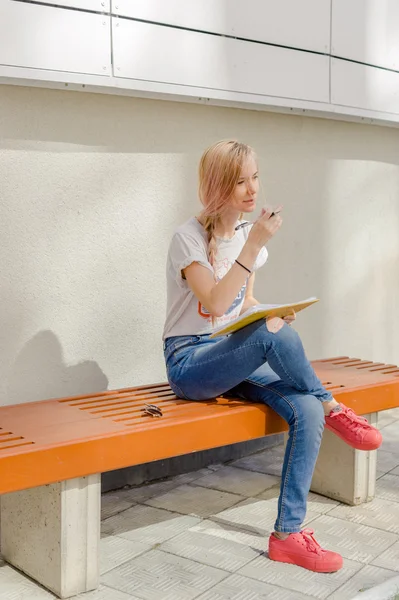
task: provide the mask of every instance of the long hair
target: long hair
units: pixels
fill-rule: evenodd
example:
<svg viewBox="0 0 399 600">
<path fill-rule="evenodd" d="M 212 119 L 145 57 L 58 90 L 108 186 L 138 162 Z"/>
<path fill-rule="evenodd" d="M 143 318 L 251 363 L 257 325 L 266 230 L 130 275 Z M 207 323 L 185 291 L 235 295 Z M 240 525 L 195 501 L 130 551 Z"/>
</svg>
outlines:
<svg viewBox="0 0 399 600">
<path fill-rule="evenodd" d="M 203 226 L 207 232 L 208 240 L 208 252 L 210 265 L 214 266 L 217 247 L 216 244 L 215 231 L 217 224 L 227 207 L 240 177 L 243 165 L 250 156 L 256 158 L 253 149 L 248 145 L 234 141 L 219 141 L 207 149 L 202 155 L 199 166 L 199 196 L 204 208 L 201 214 Z"/>
</svg>

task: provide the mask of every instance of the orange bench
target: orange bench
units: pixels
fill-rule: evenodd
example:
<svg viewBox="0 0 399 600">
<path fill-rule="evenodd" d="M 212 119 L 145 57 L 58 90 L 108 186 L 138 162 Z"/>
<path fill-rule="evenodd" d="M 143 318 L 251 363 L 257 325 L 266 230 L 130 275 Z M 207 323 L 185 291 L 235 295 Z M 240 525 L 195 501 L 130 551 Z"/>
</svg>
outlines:
<svg viewBox="0 0 399 600">
<path fill-rule="evenodd" d="M 268 407 L 239 400 L 219 398 L 199 403 L 187 402 L 177 398 L 166 383 L 162 383 L 83 396 L 0 407 L 0 478 L 1 510 L 1 549 L 3 558 L 61 597 L 69 597 L 98 586 L 98 554 L 100 515 L 100 477 L 103 472 L 284 432 L 287 424 Z M 360 414 L 372 415 L 384 410 L 399 406 L 399 367 L 344 357 L 314 361 L 315 370 L 325 386 L 340 400 Z M 317 466 L 312 489 L 345 500 L 344 495 L 324 484 L 326 469 Z M 159 418 L 148 416 L 143 411 L 145 402 L 155 404 L 162 409 L 163 416 Z M 370 499 L 372 491 L 368 482 L 365 499 L 359 496 L 359 501 Z M 369 479 L 376 475 L 368 458 Z M 334 443 L 343 443 L 334 436 Z M 338 458 L 334 449 L 334 462 Z"/>
</svg>

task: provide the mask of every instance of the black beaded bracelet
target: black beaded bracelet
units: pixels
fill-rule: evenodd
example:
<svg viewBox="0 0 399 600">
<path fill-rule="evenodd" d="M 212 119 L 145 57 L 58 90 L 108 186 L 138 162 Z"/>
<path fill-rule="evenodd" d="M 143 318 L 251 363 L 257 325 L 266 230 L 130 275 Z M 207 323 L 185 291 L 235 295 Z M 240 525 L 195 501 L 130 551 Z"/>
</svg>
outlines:
<svg viewBox="0 0 399 600">
<path fill-rule="evenodd" d="M 237 260 L 235 260 L 235 262 L 249 273 L 251 274 L 251 270 L 249 269 Z"/>
</svg>

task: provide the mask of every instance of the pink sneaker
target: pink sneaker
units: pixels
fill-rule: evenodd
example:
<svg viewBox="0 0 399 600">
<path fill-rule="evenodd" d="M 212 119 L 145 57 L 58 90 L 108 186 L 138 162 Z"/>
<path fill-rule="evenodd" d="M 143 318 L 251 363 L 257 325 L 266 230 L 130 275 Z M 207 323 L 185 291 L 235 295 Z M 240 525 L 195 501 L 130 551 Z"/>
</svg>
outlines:
<svg viewBox="0 0 399 600">
<path fill-rule="evenodd" d="M 363 417 L 356 415 L 353 410 L 348 408 L 344 404 L 339 404 L 329 415 L 325 417 L 326 428 L 333 432 L 350 446 L 359 450 L 373 450 L 379 448 L 382 442 L 382 436 L 379 430 L 369 424 L 367 420 Z"/>
<path fill-rule="evenodd" d="M 337 571 L 342 568 L 343 564 L 342 556 L 337 553 L 322 549 L 313 536 L 313 530 L 309 529 L 305 529 L 298 533 L 292 533 L 284 540 L 280 540 L 272 534 L 269 539 L 269 558 L 272 560 L 296 565 L 315 572 L 328 573 Z"/>
</svg>

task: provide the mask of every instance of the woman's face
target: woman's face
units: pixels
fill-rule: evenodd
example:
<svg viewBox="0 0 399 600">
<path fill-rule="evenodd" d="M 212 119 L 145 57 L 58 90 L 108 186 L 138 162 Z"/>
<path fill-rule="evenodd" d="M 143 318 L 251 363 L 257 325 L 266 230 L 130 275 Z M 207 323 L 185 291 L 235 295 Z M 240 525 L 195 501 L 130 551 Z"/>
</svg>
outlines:
<svg viewBox="0 0 399 600">
<path fill-rule="evenodd" d="M 230 207 L 240 213 L 249 213 L 254 211 L 256 207 L 257 194 L 259 189 L 258 168 L 254 158 L 250 156 L 244 164 L 241 171 L 240 176 L 233 194 L 230 201 Z"/>
</svg>

